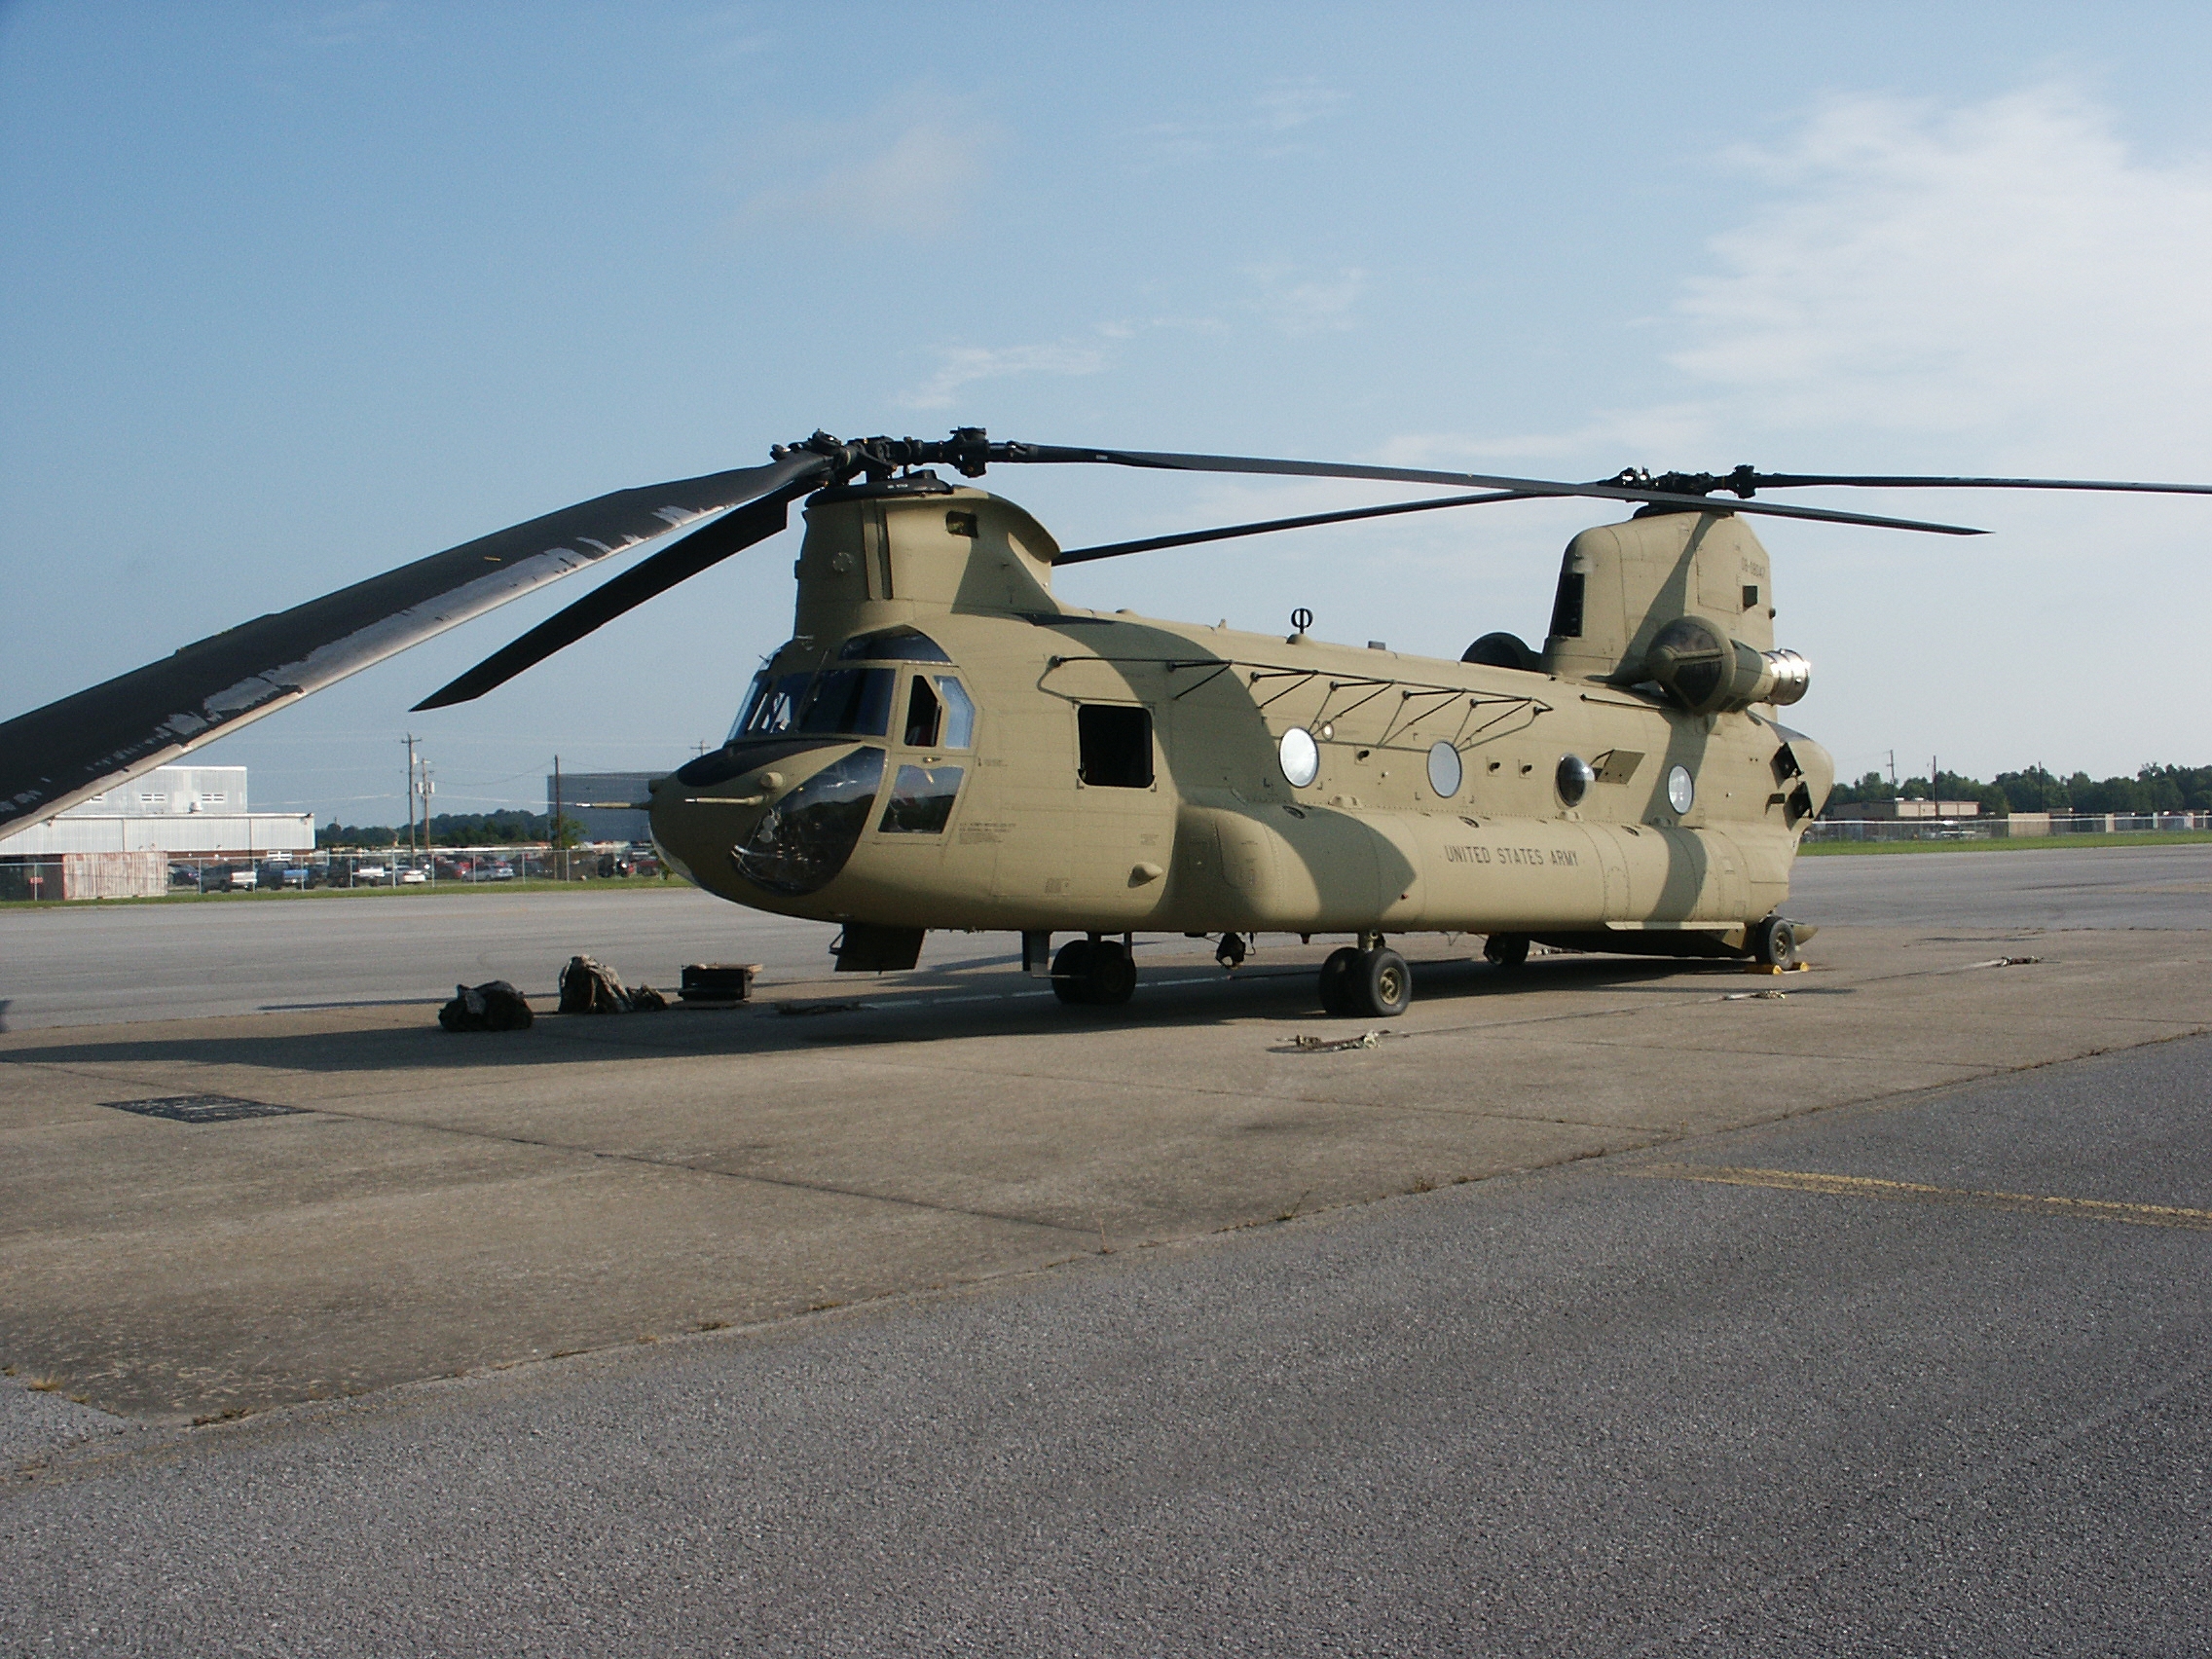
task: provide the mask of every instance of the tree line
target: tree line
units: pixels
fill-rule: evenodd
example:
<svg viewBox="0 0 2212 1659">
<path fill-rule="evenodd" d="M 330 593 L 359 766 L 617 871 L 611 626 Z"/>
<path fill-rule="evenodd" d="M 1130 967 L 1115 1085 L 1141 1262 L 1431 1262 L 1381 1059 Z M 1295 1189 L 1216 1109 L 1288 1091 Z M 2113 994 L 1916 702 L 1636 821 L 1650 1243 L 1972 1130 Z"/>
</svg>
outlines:
<svg viewBox="0 0 2212 1659">
<path fill-rule="evenodd" d="M 486 846 L 547 843 L 551 838 L 551 819 L 547 813 L 511 809 L 485 813 L 433 815 L 428 822 L 428 841 L 431 846 Z M 342 825 L 334 822 L 318 828 L 316 834 L 317 847 L 384 848 L 407 844 L 408 836 L 404 827 Z M 563 822 L 569 841 L 574 838 L 574 820 L 564 817 Z"/>
<path fill-rule="evenodd" d="M 1953 772 L 1939 770 L 1934 780 L 1915 776 L 1896 785 L 1879 772 L 1868 772 L 1856 783 L 1838 782 L 1829 799 L 1829 814 L 1839 805 L 1905 799 L 1974 800 L 1986 816 L 2016 812 L 2087 813 L 2140 813 L 2212 810 L 2212 766 L 2144 765 L 2135 776 L 2093 780 L 2083 770 L 2064 778 L 2039 765 L 2021 771 L 2002 772 L 1988 783 Z"/>
</svg>

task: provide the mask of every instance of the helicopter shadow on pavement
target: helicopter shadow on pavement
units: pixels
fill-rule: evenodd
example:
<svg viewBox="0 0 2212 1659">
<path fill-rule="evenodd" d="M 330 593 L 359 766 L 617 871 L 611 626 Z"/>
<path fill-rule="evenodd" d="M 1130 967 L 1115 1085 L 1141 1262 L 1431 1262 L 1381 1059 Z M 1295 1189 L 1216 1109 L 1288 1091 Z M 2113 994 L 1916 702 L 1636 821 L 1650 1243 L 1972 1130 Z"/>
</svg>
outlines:
<svg viewBox="0 0 2212 1659">
<path fill-rule="evenodd" d="M 1268 1021 L 1298 1022 L 1339 1036 L 1377 1022 L 1337 1020 L 1319 1012 L 1313 966 L 1248 966 L 1233 977 L 1194 964 L 1142 980 L 1133 1001 L 1120 1008 L 1062 1007 L 1040 981 L 946 973 L 922 993 L 867 988 L 844 997 L 815 981 L 787 996 L 728 1009 L 589 1016 L 545 1015 L 528 1031 L 454 1034 L 424 1016 L 421 1023 L 290 1017 L 232 1017 L 77 1037 L 51 1028 L 0 1051 L 0 1081 L 15 1067 L 130 1066 L 236 1068 L 269 1075 L 271 1093 L 283 1073 L 330 1076 L 401 1072 L 442 1073 L 457 1079 L 522 1067 L 584 1066 L 651 1059 L 746 1058 L 853 1048 L 996 1039 L 1044 1044 L 1061 1039 Z M 1504 971 L 1480 961 L 1431 959 L 1414 963 L 1420 1009 L 1451 1001 L 1495 1005 L 1553 991 L 1701 993 L 1716 975 L 1735 977 L 1732 963 L 1562 955 Z M 1541 1015 L 1556 1018 L 1564 1011 L 1551 1002 Z"/>
</svg>

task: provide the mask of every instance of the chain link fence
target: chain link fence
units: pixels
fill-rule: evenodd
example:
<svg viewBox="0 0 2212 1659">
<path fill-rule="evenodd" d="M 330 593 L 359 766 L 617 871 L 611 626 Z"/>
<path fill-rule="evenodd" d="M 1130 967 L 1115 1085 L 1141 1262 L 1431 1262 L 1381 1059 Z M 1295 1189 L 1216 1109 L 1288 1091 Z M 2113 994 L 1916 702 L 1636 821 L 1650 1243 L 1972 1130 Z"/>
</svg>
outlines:
<svg viewBox="0 0 2212 1659">
<path fill-rule="evenodd" d="M 2180 811 L 2137 814 L 2018 814 L 1989 817 L 1881 819 L 1822 818 L 1807 829 L 1806 842 L 1893 842 L 2007 839 L 2048 839 L 2066 836 L 2212 830 L 2212 812 Z"/>
<path fill-rule="evenodd" d="M 545 844 L 442 847 L 427 850 L 333 848 L 272 854 L 166 854 L 166 891 L 170 894 L 306 891 L 327 889 L 428 889 L 551 880 L 588 882 L 660 877 L 664 867 L 648 844 L 599 842 L 559 849 Z M 8 862 L 0 866 L 0 901 L 61 901 L 69 897 L 110 895 L 74 893 L 65 878 L 64 854 Z"/>
</svg>

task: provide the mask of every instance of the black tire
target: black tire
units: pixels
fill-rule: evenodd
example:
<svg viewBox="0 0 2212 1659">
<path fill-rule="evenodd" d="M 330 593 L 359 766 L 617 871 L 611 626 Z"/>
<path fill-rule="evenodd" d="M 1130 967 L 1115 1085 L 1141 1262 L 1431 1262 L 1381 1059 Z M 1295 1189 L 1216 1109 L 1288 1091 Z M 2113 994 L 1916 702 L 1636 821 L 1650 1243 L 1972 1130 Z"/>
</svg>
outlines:
<svg viewBox="0 0 2212 1659">
<path fill-rule="evenodd" d="M 1504 969 L 1517 969 L 1525 964 L 1530 953 L 1530 941 L 1526 936 L 1494 934 L 1487 938 L 1484 946 L 1484 958 L 1492 964 Z"/>
<path fill-rule="evenodd" d="M 1094 1006 L 1122 1006 L 1131 998 L 1136 980 L 1136 972 L 1130 954 L 1119 940 L 1103 940 L 1089 944 L 1085 972 L 1086 1001 Z"/>
<path fill-rule="evenodd" d="M 1754 960 L 1762 965 L 1786 971 L 1794 966 L 1797 960 L 1797 940 L 1793 924 L 1781 916 L 1770 916 L 1753 927 L 1750 942 Z"/>
<path fill-rule="evenodd" d="M 1332 1016 L 1348 1017 L 1356 1014 L 1351 988 L 1351 981 L 1362 954 L 1353 946 L 1344 946 L 1332 953 L 1323 964 L 1319 976 L 1319 997 L 1324 1012 Z"/>
<path fill-rule="evenodd" d="M 1081 1006 L 1091 1002 L 1089 966 L 1092 947 L 1089 940 L 1078 939 L 1064 945 L 1055 955 L 1051 967 L 1051 981 L 1054 992 L 1063 1004 Z"/>
<path fill-rule="evenodd" d="M 1397 1017 L 1406 1012 L 1412 999 L 1412 977 L 1410 967 L 1402 956 L 1385 946 L 1360 953 L 1348 981 L 1354 1000 L 1354 1013 L 1367 1017 Z"/>
</svg>

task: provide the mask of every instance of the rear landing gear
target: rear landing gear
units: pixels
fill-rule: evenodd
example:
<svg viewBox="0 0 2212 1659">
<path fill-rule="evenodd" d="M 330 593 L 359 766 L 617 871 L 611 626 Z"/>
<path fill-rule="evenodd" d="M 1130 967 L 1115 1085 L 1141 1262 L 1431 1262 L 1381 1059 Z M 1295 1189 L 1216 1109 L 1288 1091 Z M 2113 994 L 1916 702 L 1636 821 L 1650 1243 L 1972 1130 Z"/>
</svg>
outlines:
<svg viewBox="0 0 2212 1659">
<path fill-rule="evenodd" d="M 1412 970 L 1401 955 L 1379 942 L 1368 948 L 1344 947 L 1332 953 L 1320 971 L 1319 991 L 1324 1012 L 1339 1017 L 1397 1017 L 1406 1012 L 1412 997 Z"/>
<path fill-rule="evenodd" d="M 1494 934 L 1487 937 L 1484 946 L 1484 958 L 1495 967 L 1515 970 L 1525 964 L 1530 953 L 1530 941 L 1526 936 Z"/>
<path fill-rule="evenodd" d="M 1054 958 L 1051 969 L 1052 989 L 1063 1004 L 1078 1006 L 1120 1006 L 1129 1001 L 1137 979 L 1133 960 L 1120 940 L 1078 939 L 1063 946 Z"/>
</svg>

